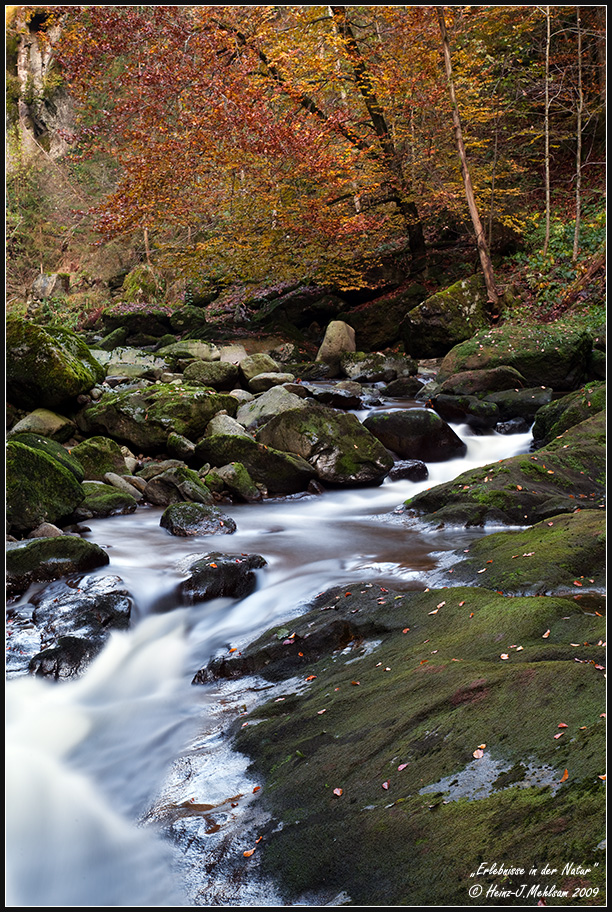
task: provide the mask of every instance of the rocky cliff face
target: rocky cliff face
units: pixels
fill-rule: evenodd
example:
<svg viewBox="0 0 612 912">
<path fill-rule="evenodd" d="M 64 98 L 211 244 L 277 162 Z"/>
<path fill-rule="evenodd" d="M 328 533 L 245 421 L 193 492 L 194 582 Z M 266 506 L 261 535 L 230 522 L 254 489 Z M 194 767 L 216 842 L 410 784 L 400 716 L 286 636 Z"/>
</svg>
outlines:
<svg viewBox="0 0 612 912">
<path fill-rule="evenodd" d="M 18 90 L 17 105 L 17 122 L 20 141 L 18 153 L 13 152 L 14 157 L 26 158 L 42 149 L 53 159 L 61 157 L 68 149 L 65 134 L 72 132 L 74 120 L 73 102 L 66 90 L 55 60 L 54 49 L 60 34 L 60 25 L 49 10 L 41 9 L 33 13 L 18 12 L 11 27 L 16 41 L 16 86 Z"/>
</svg>

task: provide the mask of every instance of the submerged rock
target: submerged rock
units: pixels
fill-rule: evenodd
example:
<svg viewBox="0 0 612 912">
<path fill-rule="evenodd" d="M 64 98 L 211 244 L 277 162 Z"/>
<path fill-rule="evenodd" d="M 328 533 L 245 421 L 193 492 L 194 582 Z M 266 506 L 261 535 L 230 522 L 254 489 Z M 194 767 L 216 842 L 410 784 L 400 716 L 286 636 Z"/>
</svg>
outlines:
<svg viewBox="0 0 612 912">
<path fill-rule="evenodd" d="M 263 568 L 267 563 L 263 557 L 255 554 L 247 555 L 224 554 L 219 552 L 212 552 L 191 563 L 185 570 L 191 575 L 180 584 L 180 591 L 183 598 L 193 602 L 203 601 L 223 597 L 244 598 L 254 590 L 256 585 L 256 570 Z"/>
</svg>

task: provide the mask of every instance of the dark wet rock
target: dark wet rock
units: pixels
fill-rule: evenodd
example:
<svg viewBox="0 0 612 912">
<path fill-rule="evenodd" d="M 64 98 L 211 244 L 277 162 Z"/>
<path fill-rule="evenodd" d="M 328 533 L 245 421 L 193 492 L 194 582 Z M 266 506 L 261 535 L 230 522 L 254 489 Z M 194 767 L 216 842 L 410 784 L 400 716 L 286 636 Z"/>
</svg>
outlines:
<svg viewBox="0 0 612 912">
<path fill-rule="evenodd" d="M 85 481 L 82 486 L 84 494 L 84 498 L 77 508 L 73 511 L 73 517 L 77 520 L 89 519 L 97 517 L 105 517 L 135 512 L 138 503 L 136 499 L 128 493 L 121 491 L 113 485 L 95 481 Z"/>
<path fill-rule="evenodd" d="M 212 495 L 196 471 L 183 466 L 176 466 L 156 475 L 147 482 L 144 492 L 144 498 L 147 502 L 160 506 L 167 506 L 174 503 L 191 502 L 208 505 L 213 503 Z"/>
<path fill-rule="evenodd" d="M 428 297 L 408 312 L 401 324 L 401 336 L 406 352 L 416 358 L 433 358 L 445 355 L 453 346 L 470 338 L 476 333 L 489 325 L 489 309 L 487 303 L 487 294 L 483 277 L 476 274 Z"/>
<path fill-rule="evenodd" d="M 26 409 L 44 408 L 53 409 L 73 400 L 81 393 L 85 393 L 104 378 L 105 372 L 92 355 L 87 345 L 71 331 L 58 328 L 46 328 L 17 317 L 9 317 L 6 326 L 6 394 L 9 401 L 15 406 Z"/>
<path fill-rule="evenodd" d="M 335 378 L 335 371 L 331 366 L 323 362 L 307 361 L 296 362 L 292 361 L 284 365 L 287 370 L 294 374 L 295 377 L 305 381 L 323 381 Z"/>
<path fill-rule="evenodd" d="M 393 464 L 393 459 L 376 438 L 353 414 L 341 412 L 321 406 L 305 409 L 298 409 L 283 413 L 270 420 L 257 432 L 257 439 L 260 443 L 302 457 L 311 465 L 320 480 L 326 483 L 351 485 L 356 484 L 378 483 L 387 475 Z"/>
<path fill-rule="evenodd" d="M 536 414 L 533 429 L 534 448 L 539 448 L 548 444 L 567 429 L 580 423 L 605 408 L 606 404 L 606 384 L 601 382 L 590 382 L 583 388 L 542 407 Z"/>
<path fill-rule="evenodd" d="M 223 466 L 233 462 L 242 463 L 255 483 L 264 485 L 270 494 L 291 494 L 304 491 L 316 473 L 314 468 L 304 459 L 289 452 L 283 452 L 271 446 L 266 446 L 246 436 L 238 435 L 215 434 L 201 439 L 197 444 L 196 453 L 197 458 L 214 466 Z"/>
<path fill-rule="evenodd" d="M 464 371 L 454 374 L 439 385 L 439 393 L 450 395 L 487 395 L 493 392 L 514 389 L 523 389 L 526 385 L 525 379 L 516 369 L 506 366 L 501 366 L 488 369 Z"/>
<path fill-rule="evenodd" d="M 385 447 L 403 458 L 434 462 L 443 461 L 465 455 L 466 445 L 440 416 L 430 409 L 415 408 L 376 413 L 365 418 L 364 425 Z"/>
<path fill-rule="evenodd" d="M 39 581 L 53 580 L 76 573 L 88 571 L 109 564 L 109 558 L 107 552 L 95 544 L 72 535 L 44 537 L 7 544 L 6 555 L 7 585 L 7 594 L 11 596 L 25 592 L 31 583 Z"/>
<path fill-rule="evenodd" d="M 582 510 L 576 513 L 554 516 L 521 531 L 510 530 L 491 534 L 470 545 L 469 555 L 452 567 L 452 583 L 477 585 L 510 595 L 565 595 L 575 599 L 583 599 L 593 593 L 601 595 L 605 590 L 606 540 L 606 510 Z"/>
<path fill-rule="evenodd" d="M 111 630 L 126 630 L 129 626 L 133 600 L 120 576 L 81 576 L 53 583 L 30 598 L 34 608 L 32 619 L 40 630 L 44 641 L 48 642 L 63 636 L 76 636 L 93 641 L 106 639 Z"/>
<path fill-rule="evenodd" d="M 16 440 L 9 440 L 6 449 L 6 518 L 9 529 L 26 533 L 46 521 L 54 523 L 67 519 L 84 498 L 85 492 L 73 473 L 42 448 L 28 446 Z"/>
<path fill-rule="evenodd" d="M 499 391 L 486 396 L 484 401 L 494 403 L 499 411 L 500 420 L 505 421 L 518 417 L 532 423 L 538 410 L 551 402 L 553 393 L 551 387 L 535 387 L 535 388 Z"/>
<path fill-rule="evenodd" d="M 335 896 L 342 890 L 358 905 L 465 905 L 465 870 L 476 870 L 483 857 L 507 858 L 529 870 L 544 849 L 563 855 L 568 838 L 580 845 L 583 858 L 596 859 L 595 845 L 605 836 L 605 812 L 600 775 L 605 754 L 605 722 L 601 717 L 605 690 L 600 647 L 594 645 L 604 636 L 605 619 L 586 613 L 570 599 L 509 597 L 475 587 L 399 593 L 359 582 L 321 594 L 304 616 L 270 631 L 236 657 L 217 658 L 209 674 L 232 677 L 242 669 L 275 681 L 288 679 L 284 690 L 277 686 L 271 699 L 234 724 L 235 747 L 251 759 L 251 771 L 263 784 L 260 800 L 272 818 L 261 847 L 261 871 L 277 880 L 286 902 L 301 902 L 305 895 Z M 460 780 L 481 769 L 475 751 L 483 744 L 483 766 L 491 765 L 491 776 L 479 776 L 479 791 L 464 789 L 463 800 L 457 802 L 444 777 Z M 432 846 L 443 847 L 444 863 L 431 868 Z M 521 829 L 520 845 L 507 829 L 509 819 Z M 525 877 L 507 878 L 508 888 L 518 889 Z M 565 768 L 571 770 L 567 785 L 562 781 Z"/>
<path fill-rule="evenodd" d="M 495 428 L 500 419 L 501 415 L 498 405 L 492 402 L 484 401 L 472 395 L 454 395 L 440 394 L 433 396 L 430 400 L 431 404 L 435 410 L 445 422 L 460 423 L 465 423 L 476 430 L 490 430 Z"/>
<path fill-rule="evenodd" d="M 359 392 L 352 391 L 351 389 L 344 389 L 336 384 L 330 385 L 316 387 L 305 385 L 304 391 L 306 395 L 310 395 L 315 401 L 334 409 L 344 409 L 346 410 L 362 408 L 361 387 L 358 383 Z"/>
<path fill-rule="evenodd" d="M 170 504 L 160 518 L 160 526 L 173 535 L 178 536 L 202 535 L 223 533 L 230 534 L 236 531 L 236 525 L 233 519 L 215 507 L 199 503 L 184 502 Z"/>
<path fill-rule="evenodd" d="M 234 416 L 238 403 L 233 397 L 186 383 L 185 385 L 161 384 L 139 390 L 108 394 L 100 402 L 83 409 L 76 418 L 82 432 L 89 435 L 104 434 L 132 446 L 145 453 L 165 450 L 169 433 L 173 431 L 194 441 L 202 435 L 210 419 L 221 409 Z"/>
<path fill-rule="evenodd" d="M 256 571 L 266 566 L 267 562 L 262 556 L 254 554 L 240 555 L 210 552 L 184 568 L 191 575 L 179 585 L 182 598 L 194 602 L 198 602 L 223 597 L 244 598 L 255 589 L 257 580 Z"/>
<path fill-rule="evenodd" d="M 418 481 L 425 480 L 429 477 L 429 472 L 425 463 L 416 459 L 409 459 L 396 462 L 390 471 L 388 477 L 392 481 L 405 479 L 413 481 Z"/>
<path fill-rule="evenodd" d="M 535 454 L 523 454 L 463 473 L 453 480 L 420 493 L 406 503 L 407 513 L 436 525 L 476 526 L 491 523 L 526 526 L 562 513 L 572 513 L 577 509 L 598 508 L 604 502 L 606 480 L 605 411 L 571 428 Z"/>
<path fill-rule="evenodd" d="M 394 398 L 412 398 L 424 389 L 424 382 L 415 376 L 403 377 L 394 380 L 387 384 L 383 391 L 383 395 Z"/>
<path fill-rule="evenodd" d="M 455 346 L 442 360 L 437 380 L 441 382 L 460 372 L 487 369 L 504 366 L 512 367 L 520 373 L 529 388 L 542 384 L 556 391 L 571 391 L 581 386 L 587 378 L 588 364 L 593 343 L 592 335 L 585 331 L 546 325 L 524 326 L 506 324 L 477 333 L 470 339 Z"/>
<path fill-rule="evenodd" d="M 495 425 L 495 432 L 502 434 L 523 434 L 528 432 L 531 426 L 531 421 L 516 417 L 504 422 L 500 422 Z"/>
<path fill-rule="evenodd" d="M 93 436 L 81 442 L 71 449 L 71 455 L 79 461 L 83 468 L 87 480 L 94 480 L 103 481 L 106 473 L 111 472 L 118 474 L 127 474 L 128 470 L 126 465 L 125 458 L 119 445 L 115 440 L 102 436 Z"/>
<path fill-rule="evenodd" d="M 29 673 L 36 676 L 58 681 L 78 677 L 87 669 L 93 659 L 101 650 L 104 644 L 103 642 L 88 641 L 79 637 L 66 636 L 59 638 L 54 645 L 45 649 L 36 655 L 30 660 L 28 668 Z"/>
</svg>

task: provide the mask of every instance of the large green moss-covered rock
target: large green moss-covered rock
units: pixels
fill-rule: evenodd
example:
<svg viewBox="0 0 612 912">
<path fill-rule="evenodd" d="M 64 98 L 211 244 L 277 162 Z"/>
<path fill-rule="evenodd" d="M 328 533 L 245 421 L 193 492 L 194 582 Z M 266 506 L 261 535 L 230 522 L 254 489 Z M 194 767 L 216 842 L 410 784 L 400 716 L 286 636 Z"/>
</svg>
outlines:
<svg viewBox="0 0 612 912">
<path fill-rule="evenodd" d="M 459 582 L 483 587 L 513 595 L 565 595 L 583 601 L 605 601 L 606 569 L 606 511 L 602 510 L 582 510 L 551 517 L 524 530 L 511 530 L 494 533 L 472 543 L 465 557 L 458 563 L 453 565 L 449 581 L 455 585 Z"/>
<path fill-rule="evenodd" d="M 438 382 L 443 382 L 454 374 L 466 371 L 488 369 L 506 365 L 515 368 L 523 377 L 528 388 L 543 385 L 558 391 L 569 391 L 577 388 L 587 379 L 593 340 L 590 333 L 565 326 L 554 326 L 544 325 L 522 326 L 505 324 L 500 326 L 482 331 L 451 349 L 441 363 L 437 378 Z"/>
<path fill-rule="evenodd" d="M 606 382 L 591 382 L 581 389 L 567 395 L 544 406 L 536 413 L 533 431 L 534 444 L 538 447 L 544 446 L 571 427 L 583 421 L 605 408 L 606 404 Z"/>
<path fill-rule="evenodd" d="M 12 596 L 24 592 L 32 582 L 58 579 L 69 574 L 88 571 L 109 564 L 109 557 L 106 551 L 96 544 L 75 536 L 61 536 L 29 539 L 24 541 L 7 544 L 6 561 L 8 594 Z"/>
<path fill-rule="evenodd" d="M 131 513 L 135 511 L 138 504 L 137 500 L 129 494 L 112 485 L 97 481 L 85 481 L 83 484 L 84 498 L 75 511 L 75 517 L 80 520 L 85 519 Z"/>
<path fill-rule="evenodd" d="M 523 454 L 462 473 L 454 480 L 421 492 L 405 503 L 407 513 L 429 523 L 471 526 L 493 523 L 526 526 L 565 512 L 570 513 L 579 508 L 598 508 L 603 504 L 606 490 L 606 434 L 605 411 L 571 428 L 544 448 L 532 454 Z"/>
<path fill-rule="evenodd" d="M 253 481 L 264 486 L 270 494 L 291 494 L 306 490 L 309 483 L 316 475 L 315 469 L 304 459 L 289 452 L 282 452 L 272 447 L 259 443 L 247 436 L 227 434 L 216 434 L 202 438 L 197 444 L 196 455 L 198 459 L 213 466 L 221 467 L 233 462 L 239 462 L 245 467 Z"/>
<path fill-rule="evenodd" d="M 71 455 L 78 460 L 83 467 L 86 479 L 91 480 L 104 481 L 104 476 L 109 472 L 121 475 L 128 474 L 125 458 L 118 443 L 110 438 L 99 436 L 94 436 L 78 444 L 71 449 Z"/>
<path fill-rule="evenodd" d="M 84 497 L 84 489 L 71 471 L 42 449 L 32 447 L 11 439 L 7 444 L 6 459 L 6 517 L 9 528 L 18 532 L 24 532 L 34 529 L 43 522 L 57 523 L 68 518 Z"/>
<path fill-rule="evenodd" d="M 235 658 L 220 659 L 199 679 L 255 672 L 273 681 L 290 679 L 275 688 L 273 697 L 234 724 L 235 746 L 252 759 L 251 771 L 262 785 L 261 799 L 272 818 L 256 851 L 264 873 L 274 878 L 287 903 L 333 904 L 340 892 L 352 905 L 488 905 L 487 889 L 501 879 L 490 872 L 471 878 L 482 862 L 525 868 L 527 875 L 509 874 L 502 883 L 509 890 L 554 883 L 570 892 L 577 885 L 574 873 L 560 869 L 574 858 L 590 870 L 578 880 L 583 888 L 604 890 L 602 843 L 605 836 L 605 719 L 605 681 L 602 662 L 605 621 L 570 599 L 509 597 L 471 586 L 418 592 L 391 591 L 361 581 L 320 594 L 305 615 L 269 632 Z M 541 877 L 544 858 L 559 869 L 555 877 Z"/>
<path fill-rule="evenodd" d="M 29 410 L 41 407 L 51 409 L 64 404 L 89 390 L 104 378 L 105 372 L 93 356 L 86 344 L 73 333 L 59 328 L 46 328 L 17 317 L 7 319 L 6 340 L 6 390 L 8 400 L 14 405 Z"/>
<path fill-rule="evenodd" d="M 40 450 L 58 462 L 72 473 L 78 482 L 84 481 L 85 475 L 85 471 L 83 466 L 75 456 L 73 451 L 68 449 L 56 441 L 38 434 L 22 432 L 17 434 L 12 435 L 10 439 L 14 443 L 19 443 L 34 449 Z"/>
<path fill-rule="evenodd" d="M 165 449 L 169 433 L 174 432 L 193 441 L 202 436 L 210 419 L 219 411 L 225 410 L 232 416 L 236 414 L 237 400 L 229 395 L 216 393 L 200 386 L 187 383 L 180 386 L 172 384 L 159 384 L 139 390 L 121 392 L 103 396 L 101 401 L 82 410 L 76 418 L 83 433 L 106 435 L 136 448 L 145 454 Z"/>
<path fill-rule="evenodd" d="M 406 352 L 417 358 L 436 358 L 445 355 L 453 346 L 470 338 L 476 333 L 489 325 L 488 300 L 484 279 L 479 273 L 466 279 L 462 279 L 443 291 L 437 292 L 409 311 L 401 325 L 401 336 Z"/>
<path fill-rule="evenodd" d="M 284 412 L 268 421 L 257 433 L 257 439 L 260 443 L 303 458 L 312 466 L 320 480 L 328 483 L 344 485 L 371 484 L 381 482 L 393 466 L 394 461 L 391 455 L 373 434 L 362 425 L 354 414 L 341 412 L 322 406 L 315 406 Z"/>
</svg>

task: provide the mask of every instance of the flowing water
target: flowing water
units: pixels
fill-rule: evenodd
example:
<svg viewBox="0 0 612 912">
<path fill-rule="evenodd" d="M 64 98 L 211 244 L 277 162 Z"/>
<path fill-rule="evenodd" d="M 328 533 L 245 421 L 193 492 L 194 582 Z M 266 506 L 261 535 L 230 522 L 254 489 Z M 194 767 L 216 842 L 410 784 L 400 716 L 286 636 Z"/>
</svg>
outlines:
<svg viewBox="0 0 612 912">
<path fill-rule="evenodd" d="M 271 625 L 288 622 L 301 613 L 311 597 L 332 586 L 358 580 L 407 589 L 441 585 L 455 550 L 466 547 L 483 531 L 454 529 L 432 530 L 407 520 L 397 508 L 416 492 L 453 478 L 465 470 L 529 450 L 531 434 L 474 436 L 466 425 L 454 428 L 469 447 L 464 458 L 429 465 L 429 478 L 424 482 L 388 481 L 377 487 L 338 490 L 223 508 L 238 524 L 235 534 L 188 538 L 173 537 L 160 527 L 160 508 L 140 507 L 135 514 L 89 521 L 87 538 L 107 549 L 111 564 L 95 573 L 120 575 L 135 599 L 130 632 L 115 633 L 81 679 L 55 684 L 22 675 L 7 683 L 7 905 L 81 906 L 283 905 L 272 886 L 259 877 L 255 858 L 247 870 L 243 851 L 252 848 L 262 817 L 247 759 L 229 749 L 223 730 L 275 689 L 258 679 L 217 686 L 191 686 L 192 675 L 215 654 L 243 647 Z M 257 587 L 249 597 L 188 604 L 177 600 L 177 588 L 193 558 L 211 551 L 261 554 L 268 564 L 257 572 Z M 305 898 L 303 904 L 318 905 L 318 898 Z"/>
</svg>

